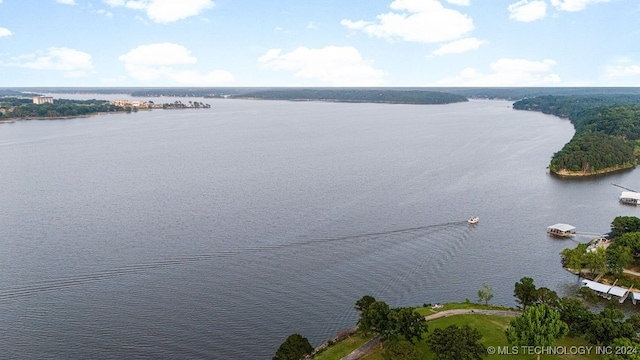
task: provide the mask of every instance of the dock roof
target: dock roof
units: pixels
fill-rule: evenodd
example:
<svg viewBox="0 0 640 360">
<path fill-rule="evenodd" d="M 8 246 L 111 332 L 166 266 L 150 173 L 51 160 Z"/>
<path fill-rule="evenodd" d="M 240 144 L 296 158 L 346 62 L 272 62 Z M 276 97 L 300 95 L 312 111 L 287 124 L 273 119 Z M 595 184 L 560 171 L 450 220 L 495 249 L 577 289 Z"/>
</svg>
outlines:
<svg viewBox="0 0 640 360">
<path fill-rule="evenodd" d="M 615 296 L 619 297 L 623 297 L 626 293 L 628 290 L 628 289 L 616 286 L 612 286 L 608 293 Z"/>
<path fill-rule="evenodd" d="M 576 229 L 574 226 L 567 224 L 562 223 L 558 223 L 550 226 L 546 229 L 556 229 L 563 232 L 572 231 Z"/>
<path fill-rule="evenodd" d="M 603 293 L 607 293 L 611 290 L 612 286 L 602 284 L 594 281 L 584 279 L 582 282 L 583 286 L 585 286 L 597 292 Z"/>
<path fill-rule="evenodd" d="M 620 199 L 631 199 L 640 200 L 640 193 L 627 191 L 623 191 L 621 194 Z"/>
</svg>

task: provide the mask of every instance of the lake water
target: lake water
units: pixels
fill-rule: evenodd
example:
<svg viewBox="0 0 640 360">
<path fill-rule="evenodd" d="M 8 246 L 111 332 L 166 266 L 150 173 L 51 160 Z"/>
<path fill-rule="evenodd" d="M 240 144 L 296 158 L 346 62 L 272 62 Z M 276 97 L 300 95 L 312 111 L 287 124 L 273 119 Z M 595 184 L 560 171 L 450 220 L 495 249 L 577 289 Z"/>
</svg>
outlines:
<svg viewBox="0 0 640 360">
<path fill-rule="evenodd" d="M 484 101 L 432 106 L 196 99 L 213 104 L 210 110 L 159 110 L 67 120 L 23 121 L 0 126 L 0 358 L 113 359 L 269 359 L 288 334 L 301 333 L 316 346 L 358 320 L 352 304 L 366 293 L 397 307 L 449 301 L 477 300 L 476 293 L 484 282 L 494 289 L 493 303 L 514 306 L 513 284 L 525 275 L 563 295 L 576 290 L 576 278 L 561 269 L 559 252 L 575 242 L 549 238 L 545 227 L 560 221 L 575 225 L 579 232 L 605 233 L 616 215 L 640 215 L 640 209 L 618 204 L 619 189 L 609 183 L 640 189 L 637 170 L 585 180 L 560 180 L 545 170 L 551 156 L 574 135 L 569 121 L 538 113 L 514 111 L 508 101 Z M 480 216 L 480 223 L 471 227 L 465 221 L 472 215 Z"/>
</svg>

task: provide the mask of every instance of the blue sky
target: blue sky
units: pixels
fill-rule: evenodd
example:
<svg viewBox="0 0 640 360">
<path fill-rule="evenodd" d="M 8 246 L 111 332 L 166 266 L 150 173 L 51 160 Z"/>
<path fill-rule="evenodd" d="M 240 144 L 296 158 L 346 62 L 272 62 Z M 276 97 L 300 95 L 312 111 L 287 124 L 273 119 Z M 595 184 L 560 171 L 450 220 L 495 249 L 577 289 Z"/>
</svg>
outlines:
<svg viewBox="0 0 640 360">
<path fill-rule="evenodd" d="M 640 86 L 640 0 L 270 0 L 0 0 L 0 86 L 320 86 Z"/>
</svg>

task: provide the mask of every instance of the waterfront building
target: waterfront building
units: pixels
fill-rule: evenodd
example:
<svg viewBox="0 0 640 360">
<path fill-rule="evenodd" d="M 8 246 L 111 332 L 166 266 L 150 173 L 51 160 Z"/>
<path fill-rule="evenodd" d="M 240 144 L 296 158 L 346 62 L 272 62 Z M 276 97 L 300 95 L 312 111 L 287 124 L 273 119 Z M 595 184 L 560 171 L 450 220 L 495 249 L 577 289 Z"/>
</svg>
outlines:
<svg viewBox="0 0 640 360">
<path fill-rule="evenodd" d="M 49 103 L 53 104 L 54 102 L 54 101 L 53 97 L 43 96 L 35 96 L 37 97 L 33 97 L 33 103 L 36 104 L 40 105 L 41 104 Z"/>
</svg>

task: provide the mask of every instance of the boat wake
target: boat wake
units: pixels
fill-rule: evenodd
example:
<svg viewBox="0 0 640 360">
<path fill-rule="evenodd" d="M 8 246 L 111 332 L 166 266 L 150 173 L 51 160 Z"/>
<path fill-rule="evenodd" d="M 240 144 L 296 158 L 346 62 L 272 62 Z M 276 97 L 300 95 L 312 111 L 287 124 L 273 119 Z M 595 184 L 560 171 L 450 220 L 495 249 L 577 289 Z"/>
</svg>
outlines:
<svg viewBox="0 0 640 360">
<path fill-rule="evenodd" d="M 0 301 L 31 296 L 36 294 L 66 289 L 88 283 L 101 281 L 118 277 L 141 273 L 169 267 L 236 256 L 245 253 L 268 252 L 292 248 L 337 242 L 364 241 L 390 236 L 396 237 L 401 234 L 418 234 L 446 229 L 454 225 L 466 225 L 466 221 L 460 221 L 433 225 L 429 225 L 376 232 L 355 234 L 346 236 L 317 238 L 295 242 L 260 246 L 229 250 L 222 250 L 206 254 L 188 255 L 127 266 L 60 278 L 44 280 L 25 285 L 0 289 Z"/>
</svg>

